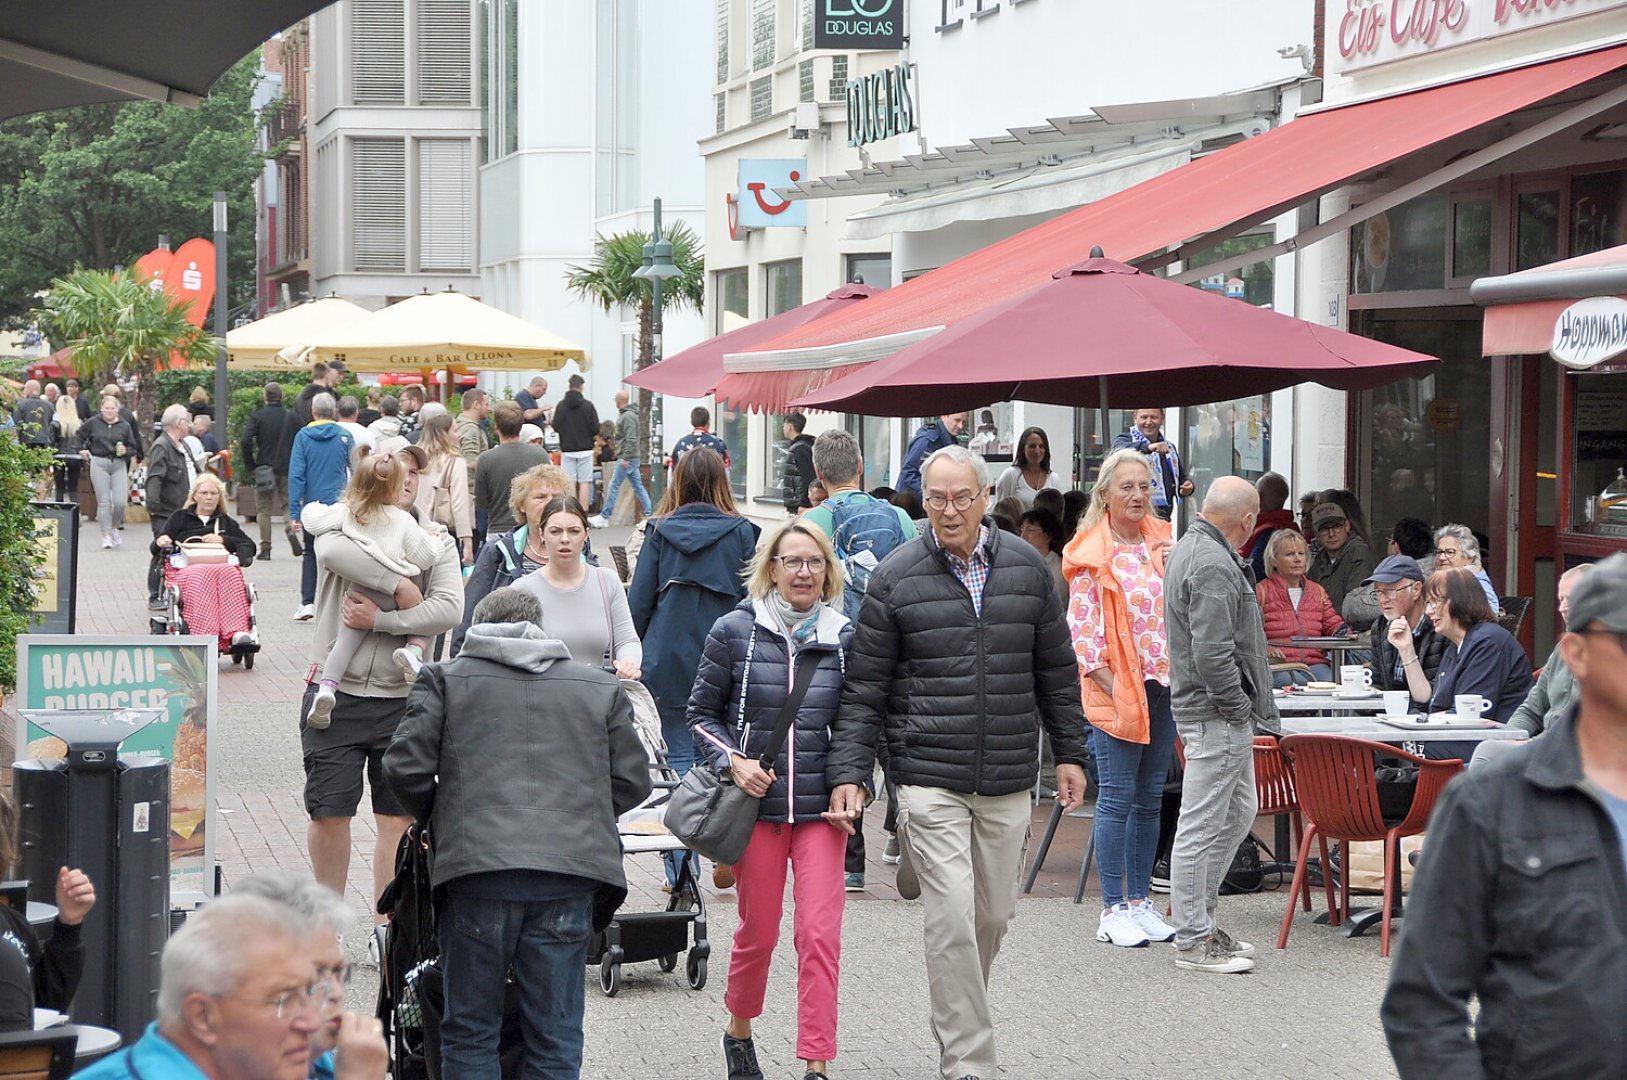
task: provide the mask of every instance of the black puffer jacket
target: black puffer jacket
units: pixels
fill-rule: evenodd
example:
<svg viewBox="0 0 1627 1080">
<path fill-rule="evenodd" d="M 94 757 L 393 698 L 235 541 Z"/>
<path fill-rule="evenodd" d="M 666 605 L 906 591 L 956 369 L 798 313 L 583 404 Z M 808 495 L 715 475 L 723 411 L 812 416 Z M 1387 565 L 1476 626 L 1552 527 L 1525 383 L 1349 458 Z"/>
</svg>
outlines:
<svg viewBox="0 0 1627 1080">
<path fill-rule="evenodd" d="M 705 642 L 686 716 L 698 746 L 719 771 L 729 768 L 732 752 L 740 751 L 755 760 L 764 752 L 789 691 L 792 669 L 786 641 L 774 617 L 749 597 L 715 622 Z M 801 648 L 823 654 L 798 712 L 794 730 L 776 758 L 776 779 L 759 805 L 758 820 L 799 823 L 817 821 L 830 806 L 825 774 L 831 731 L 840 703 L 847 651 L 852 643 L 853 627 L 839 610 L 822 606 L 813 638 Z M 793 793 L 788 811 L 787 792 Z"/>
<path fill-rule="evenodd" d="M 894 550 L 871 576 L 854 638 L 847 679 L 826 772 L 828 784 L 869 784 L 879 736 L 885 731 L 892 781 L 989 796 L 1011 794 L 1032 786 L 1039 769 L 1038 737 L 1041 726 L 1049 733 L 1058 764 L 1084 764 L 1084 721 L 1077 664 L 1051 572 L 1033 547 L 987 523 L 990 564 L 980 617 L 931 530 Z"/>
</svg>

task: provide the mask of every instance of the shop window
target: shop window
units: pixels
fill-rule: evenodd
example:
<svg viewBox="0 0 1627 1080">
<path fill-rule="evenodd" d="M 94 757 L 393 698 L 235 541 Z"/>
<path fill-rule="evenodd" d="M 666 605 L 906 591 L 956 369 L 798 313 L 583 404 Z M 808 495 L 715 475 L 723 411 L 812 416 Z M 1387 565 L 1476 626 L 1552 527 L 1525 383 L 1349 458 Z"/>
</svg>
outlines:
<svg viewBox="0 0 1627 1080">
<path fill-rule="evenodd" d="M 1190 507 L 1198 506 L 1212 483 L 1219 477 L 1233 475 L 1255 481 L 1269 468 L 1271 432 L 1271 395 L 1261 395 L 1185 409 L 1184 416 L 1186 429 L 1184 442 L 1176 438 L 1177 451 L 1183 455 L 1185 469 L 1195 485 Z M 1173 415 L 1166 420 L 1165 434 L 1171 434 Z M 1128 412 L 1125 419 L 1134 419 Z"/>
<path fill-rule="evenodd" d="M 1516 235 L 1515 270 L 1523 270 L 1553 262 L 1560 258 L 1560 218 L 1561 196 L 1558 190 L 1519 193 L 1516 200 Z"/>
<path fill-rule="evenodd" d="M 713 309 L 715 314 L 713 334 L 725 333 L 746 325 L 749 320 L 749 271 L 746 267 L 715 272 L 714 276 Z M 713 429 L 731 450 L 730 482 L 736 497 L 744 497 L 746 489 L 748 427 L 746 413 L 727 408 L 720 402 L 717 406 Z"/>
<path fill-rule="evenodd" d="M 893 486 L 891 469 L 893 422 L 892 418 L 848 415 L 845 429 L 857 439 L 863 460 L 863 477 L 861 484 L 868 491 L 880 486 Z"/>
<path fill-rule="evenodd" d="M 1574 530 L 1627 537 L 1627 451 L 1627 373 L 1590 373 L 1574 376 L 1572 483 L 1571 516 Z"/>
<path fill-rule="evenodd" d="M 1570 248 L 1568 255 L 1572 257 L 1587 254 L 1627 243 L 1627 170 L 1574 175 L 1570 185 Z"/>
<path fill-rule="evenodd" d="M 1271 307 L 1274 303 L 1274 262 L 1268 259 L 1208 277 L 1195 283 L 1198 287 L 1242 300 L 1254 306 Z M 1271 233 L 1256 233 L 1230 238 L 1215 246 L 1194 251 L 1186 260 L 1186 266 L 1199 268 L 1220 260 L 1258 250 L 1274 242 Z"/>
<path fill-rule="evenodd" d="M 1466 284 L 1476 278 L 1487 275 L 1491 272 L 1493 201 L 1489 196 L 1456 196 L 1452 204 L 1452 242 L 1451 277 Z"/>
<path fill-rule="evenodd" d="M 1353 292 L 1370 293 L 1442 289 L 1446 284 L 1447 232 L 1447 197 L 1443 194 L 1431 194 L 1414 199 L 1367 219 L 1352 230 L 1351 253 Z"/>
<path fill-rule="evenodd" d="M 1016 434 L 1013 402 L 1006 401 L 971 410 L 963 436 L 969 448 L 985 457 L 992 466 L 1003 466 L 1011 462 Z M 997 475 L 1000 469 L 991 467 L 991 475 Z"/>
<path fill-rule="evenodd" d="M 765 265 L 765 318 L 771 318 L 801 305 L 803 301 L 802 294 L 802 260 L 789 260 Z"/>
<path fill-rule="evenodd" d="M 851 283 L 859 283 L 877 289 L 885 289 L 890 287 L 892 283 L 891 254 L 846 255 L 844 281 Z"/>
</svg>

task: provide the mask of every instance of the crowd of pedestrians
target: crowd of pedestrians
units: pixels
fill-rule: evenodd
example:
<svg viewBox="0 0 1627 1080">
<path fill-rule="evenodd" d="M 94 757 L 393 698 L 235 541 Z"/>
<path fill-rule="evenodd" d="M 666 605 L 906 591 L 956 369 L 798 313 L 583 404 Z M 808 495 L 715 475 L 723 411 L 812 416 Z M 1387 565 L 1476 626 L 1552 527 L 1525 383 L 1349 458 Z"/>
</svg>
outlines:
<svg viewBox="0 0 1627 1080">
<path fill-rule="evenodd" d="M 271 555 L 272 513 L 286 490 L 289 545 L 306 561 L 297 617 L 313 624 L 311 667 L 299 713 L 314 882 L 264 878 L 209 906 L 170 941 L 156 1025 L 98 1075 L 213 1075 L 215 1054 L 265 1058 L 264 1076 L 382 1076 L 379 1032 L 338 1010 L 347 973 L 337 942 L 353 818 L 367 789 L 376 821 L 374 892 L 384 890 L 401 836 L 415 817 L 429 828 L 445 999 L 441 1046 L 443 1076 L 496 1077 L 506 973 L 519 985 L 528 1075 L 577 1076 L 583 1049 L 583 978 L 590 939 L 627 895 L 615 819 L 650 795 L 650 770 L 623 683 L 640 681 L 653 698 L 671 770 L 714 769 L 758 801 L 750 842 L 735 863 L 711 868 L 714 886 L 737 889 L 739 919 L 729 956 L 720 1062 L 729 1080 L 762 1080 L 756 1033 L 787 902 L 796 958 L 796 1055 L 808 1080 L 836 1067 L 844 898 L 865 885 L 862 817 L 880 797 L 900 896 L 920 900 L 931 1022 L 942 1080 L 991 1080 L 1000 1070 L 989 981 L 1012 918 L 1036 790 L 1075 810 L 1095 780 L 1094 844 L 1102 895 L 1096 940 L 1121 949 L 1168 943 L 1178 970 L 1233 975 L 1256 967 L 1255 947 L 1227 931 L 1221 884 L 1256 820 L 1255 737 L 1281 732 L 1273 689 L 1335 678 L 1327 651 L 1288 638 L 1353 635 L 1376 688 L 1406 691 L 1418 711 L 1450 711 L 1460 694 L 1483 695 L 1490 717 L 1540 737 L 1532 748 L 1485 756 L 1469 744 L 1427 743 L 1432 757 L 1492 759 L 1449 788 L 1416 878 L 1414 927 L 1398 958 L 1383 1018 L 1404 1075 L 1471 1074 L 1469 1060 L 1576 1062 L 1575 1076 L 1622 1057 L 1619 1045 L 1527 1044 L 1517 1011 L 1534 999 L 1549 1017 L 1592 1008 L 1570 971 L 1610 986 L 1616 970 L 1588 944 L 1620 930 L 1614 895 L 1627 849 L 1627 557 L 1565 573 L 1559 589 L 1567 629 L 1540 675 L 1507 629 L 1473 530 L 1409 517 L 1375 537 L 1350 491 L 1307 492 L 1296 518 L 1283 476 L 1214 478 L 1192 507 L 1195 487 L 1159 409 L 1136 409 L 1084 492 L 1064 492 L 1044 430 L 1025 429 L 1000 475 L 962 442 L 965 415 L 933 417 L 910 438 L 896 489 L 863 490 L 864 463 L 854 436 L 785 416 L 784 521 L 764 532 L 735 505 L 728 449 L 700 407 L 668 456 L 661 500 L 652 506 L 641 475 L 641 414 L 624 391 L 604 432 L 577 376 L 552 408 L 540 376 L 508 402 L 471 389 L 455 413 L 416 394 L 334 399 L 343 370 L 319 365 L 291 411 L 274 383 L 243 431 L 241 458 L 261 500 L 259 548 L 222 509 L 224 490 L 185 448 L 197 416 L 177 404 L 145 447 L 115 394 L 91 414 L 73 393 L 17 416 L 66 431 L 91 465 L 106 546 L 118 544 L 118 478 L 132 457 L 145 460 L 156 555 L 201 532 L 225 536 L 245 563 Z M 592 528 L 609 524 L 628 481 L 639 513 L 625 582 L 592 552 Z M 205 1037 L 230 1014 L 242 1044 Z M 682 876 L 684 853 L 666 863 L 669 890 Z M 1535 941 L 1563 946 L 1533 960 Z"/>
</svg>

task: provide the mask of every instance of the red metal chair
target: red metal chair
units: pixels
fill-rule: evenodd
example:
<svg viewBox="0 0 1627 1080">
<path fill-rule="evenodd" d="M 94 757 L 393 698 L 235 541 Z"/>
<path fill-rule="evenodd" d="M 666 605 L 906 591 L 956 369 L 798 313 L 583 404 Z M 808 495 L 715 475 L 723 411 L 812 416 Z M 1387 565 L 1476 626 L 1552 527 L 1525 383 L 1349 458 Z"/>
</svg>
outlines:
<svg viewBox="0 0 1627 1080">
<path fill-rule="evenodd" d="M 1267 735 L 1255 735 L 1253 742 L 1253 759 L 1259 816 L 1287 816 L 1289 820 L 1289 836 L 1292 844 L 1303 836 L 1305 829 L 1294 781 L 1293 773 L 1282 753 L 1278 739 Z M 1312 910 L 1311 889 L 1309 880 L 1301 880 L 1298 893 L 1307 912 Z M 1288 851 L 1281 851 L 1274 854 L 1280 860 L 1287 856 Z"/>
<path fill-rule="evenodd" d="M 1403 752 L 1396 746 L 1334 735 L 1288 735 L 1280 744 L 1293 773 L 1298 802 L 1308 824 L 1301 841 L 1290 896 L 1276 947 L 1285 949 L 1293 920 L 1295 900 L 1305 886 L 1306 863 L 1313 838 L 1318 842 L 1323 867 L 1329 866 L 1327 840 L 1384 842 L 1384 876 L 1380 955 L 1389 956 L 1392 912 L 1399 881 L 1399 839 L 1424 832 L 1435 802 L 1448 781 L 1462 769 L 1461 760 L 1432 761 Z M 1401 822 L 1389 826 L 1381 815 L 1375 771 L 1375 755 L 1418 765 L 1418 781 L 1408 813 Z M 1336 905 L 1330 875 L 1323 874 L 1329 908 L 1329 925 L 1339 925 L 1349 907 L 1349 874 L 1341 874 L 1341 896 Z"/>
</svg>

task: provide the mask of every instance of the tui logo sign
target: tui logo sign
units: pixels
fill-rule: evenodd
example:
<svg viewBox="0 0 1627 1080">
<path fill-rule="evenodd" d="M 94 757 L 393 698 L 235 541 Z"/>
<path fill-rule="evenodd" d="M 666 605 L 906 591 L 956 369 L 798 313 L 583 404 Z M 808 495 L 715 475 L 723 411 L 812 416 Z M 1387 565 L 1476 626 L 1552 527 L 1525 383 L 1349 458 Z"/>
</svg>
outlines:
<svg viewBox="0 0 1627 1080">
<path fill-rule="evenodd" d="M 814 0 L 816 7 L 813 48 L 818 49 L 859 50 L 899 50 L 905 45 L 906 29 L 904 15 L 904 0 Z"/>
<path fill-rule="evenodd" d="M 737 163 L 737 190 L 730 201 L 730 218 L 731 234 L 751 229 L 769 227 L 805 227 L 807 223 L 807 205 L 805 201 L 783 199 L 774 189 L 790 188 L 808 175 L 806 159 L 740 159 Z"/>
</svg>

